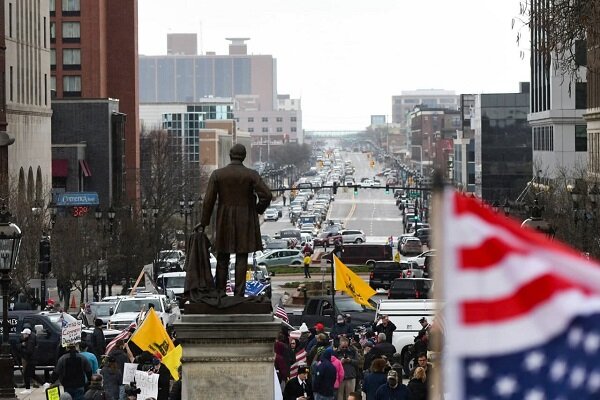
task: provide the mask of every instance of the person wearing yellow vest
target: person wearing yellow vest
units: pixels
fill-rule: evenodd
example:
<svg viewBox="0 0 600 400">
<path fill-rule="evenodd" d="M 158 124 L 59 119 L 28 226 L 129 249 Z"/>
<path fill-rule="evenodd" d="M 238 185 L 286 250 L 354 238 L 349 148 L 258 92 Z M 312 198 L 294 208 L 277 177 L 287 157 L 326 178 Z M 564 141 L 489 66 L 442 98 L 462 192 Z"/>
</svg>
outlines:
<svg viewBox="0 0 600 400">
<path fill-rule="evenodd" d="M 310 254 L 306 253 L 304 259 L 303 258 L 304 270 L 305 278 L 311 278 L 309 268 L 312 261 Z"/>
</svg>

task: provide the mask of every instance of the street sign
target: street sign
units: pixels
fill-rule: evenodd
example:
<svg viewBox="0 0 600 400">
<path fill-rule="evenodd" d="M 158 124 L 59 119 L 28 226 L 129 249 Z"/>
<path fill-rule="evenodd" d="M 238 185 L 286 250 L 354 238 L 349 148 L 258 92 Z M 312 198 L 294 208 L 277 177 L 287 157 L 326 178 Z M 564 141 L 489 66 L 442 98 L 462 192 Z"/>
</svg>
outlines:
<svg viewBox="0 0 600 400">
<path fill-rule="evenodd" d="M 41 287 L 41 279 L 35 278 L 33 278 L 29 280 L 29 287 L 33 289 L 40 289 Z M 46 281 L 46 287 L 49 288 L 56 288 L 57 286 L 57 279 L 55 278 L 47 278 Z"/>
<path fill-rule="evenodd" d="M 57 206 L 61 207 L 80 206 L 95 206 L 99 205 L 99 198 L 98 193 L 94 192 L 65 192 L 57 195 L 55 200 Z"/>
</svg>

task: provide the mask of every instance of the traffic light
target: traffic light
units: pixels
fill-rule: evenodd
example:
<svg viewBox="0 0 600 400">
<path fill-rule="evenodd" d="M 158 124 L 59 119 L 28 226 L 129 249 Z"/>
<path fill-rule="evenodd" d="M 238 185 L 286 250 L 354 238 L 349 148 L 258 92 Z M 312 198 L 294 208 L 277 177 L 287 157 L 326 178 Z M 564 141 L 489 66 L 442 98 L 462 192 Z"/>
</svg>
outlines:
<svg viewBox="0 0 600 400">
<path fill-rule="evenodd" d="M 385 194 L 390 194 L 390 185 L 386 183 L 385 190 Z"/>
<path fill-rule="evenodd" d="M 354 185 L 354 196 L 358 196 L 358 185 Z"/>
<path fill-rule="evenodd" d="M 48 237 L 43 237 L 39 243 L 39 255 L 38 272 L 41 274 L 47 274 L 51 271 L 50 250 L 50 241 Z"/>
<path fill-rule="evenodd" d="M 370 163 L 371 168 L 373 168 L 375 165 L 375 161 L 373 160 L 371 160 Z"/>
<path fill-rule="evenodd" d="M 333 182 L 333 194 L 336 195 L 337 193 L 337 186 L 338 186 L 337 182 Z"/>
</svg>

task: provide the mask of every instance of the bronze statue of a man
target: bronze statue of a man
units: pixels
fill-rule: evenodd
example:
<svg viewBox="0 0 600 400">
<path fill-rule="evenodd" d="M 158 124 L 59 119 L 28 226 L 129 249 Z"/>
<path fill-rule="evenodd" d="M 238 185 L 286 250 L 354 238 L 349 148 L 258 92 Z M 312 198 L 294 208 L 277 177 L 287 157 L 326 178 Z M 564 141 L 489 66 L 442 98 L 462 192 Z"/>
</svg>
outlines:
<svg viewBox="0 0 600 400">
<path fill-rule="evenodd" d="M 236 254 L 234 296 L 244 297 L 248 254 L 262 249 L 262 244 L 258 214 L 262 214 L 269 205 L 272 199 L 271 191 L 256 171 L 245 167 L 242 163 L 246 156 L 246 148 L 240 144 L 235 144 L 230 151 L 230 164 L 211 173 L 205 196 L 200 225 L 201 229 L 209 225 L 214 206 L 218 197 L 218 204 L 215 228 L 216 234 L 213 244 L 213 250 L 216 251 L 217 262 L 215 282 L 218 295 L 224 296 L 227 282 L 228 268 L 230 261 L 230 254 Z"/>
</svg>

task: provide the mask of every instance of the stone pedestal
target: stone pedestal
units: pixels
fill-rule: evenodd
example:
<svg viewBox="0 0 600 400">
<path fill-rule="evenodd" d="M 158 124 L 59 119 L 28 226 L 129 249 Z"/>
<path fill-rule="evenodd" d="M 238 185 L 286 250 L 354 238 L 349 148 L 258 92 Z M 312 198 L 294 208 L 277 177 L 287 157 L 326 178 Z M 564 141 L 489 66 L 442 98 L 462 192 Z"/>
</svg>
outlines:
<svg viewBox="0 0 600 400">
<path fill-rule="evenodd" d="M 273 318 L 272 314 L 235 314 L 225 315 L 194 314 L 182 316 L 181 322 L 175 324 L 177 336 L 183 346 L 182 369 L 182 400 L 223 399 L 274 399 L 274 344 L 281 327 L 280 321 Z"/>
</svg>

